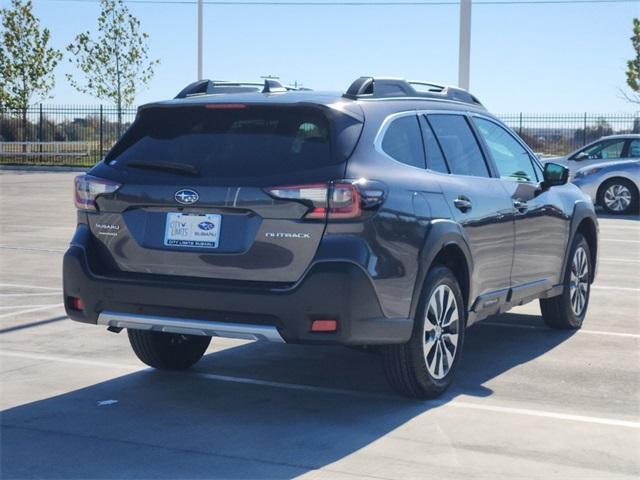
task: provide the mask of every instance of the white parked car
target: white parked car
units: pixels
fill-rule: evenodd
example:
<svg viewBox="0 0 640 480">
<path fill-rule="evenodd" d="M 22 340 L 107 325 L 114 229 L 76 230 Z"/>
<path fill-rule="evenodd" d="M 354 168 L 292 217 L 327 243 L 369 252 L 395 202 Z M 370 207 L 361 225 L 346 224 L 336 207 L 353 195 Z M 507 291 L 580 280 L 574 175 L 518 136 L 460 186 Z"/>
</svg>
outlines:
<svg viewBox="0 0 640 480">
<path fill-rule="evenodd" d="M 621 161 L 634 158 L 636 159 L 640 158 L 640 134 L 621 134 L 603 137 L 563 157 L 543 158 L 543 162 L 551 162 L 561 164 L 569 168 L 572 179 L 578 170 L 597 164 Z"/>
</svg>

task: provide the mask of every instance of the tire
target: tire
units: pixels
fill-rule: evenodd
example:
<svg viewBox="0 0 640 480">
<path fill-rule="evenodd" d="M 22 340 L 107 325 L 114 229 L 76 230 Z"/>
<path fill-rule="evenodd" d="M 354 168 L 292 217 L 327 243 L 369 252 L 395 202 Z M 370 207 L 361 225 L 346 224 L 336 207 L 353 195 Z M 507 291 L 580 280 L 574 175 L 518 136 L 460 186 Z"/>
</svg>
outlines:
<svg viewBox="0 0 640 480">
<path fill-rule="evenodd" d="M 142 362 L 154 368 L 164 370 L 181 370 L 188 369 L 201 359 L 210 343 L 212 337 L 204 336 L 197 336 L 142 330 L 128 329 L 129 340 L 135 354 Z"/>
<path fill-rule="evenodd" d="M 635 186 L 631 181 L 621 178 L 614 178 L 603 183 L 599 190 L 597 202 L 607 213 L 618 215 L 634 213 L 638 211 L 639 201 L 638 192 Z"/>
<path fill-rule="evenodd" d="M 543 318 L 546 324 L 550 327 L 558 329 L 577 329 L 581 327 L 586 314 L 589 301 L 592 269 L 592 263 L 589 246 L 585 238 L 579 234 L 575 236 L 563 280 L 564 289 L 562 295 L 546 299 L 540 299 L 540 305 Z"/>
<path fill-rule="evenodd" d="M 459 285 L 451 270 L 438 264 L 430 270 L 424 283 L 419 305 L 414 323 L 414 328 L 411 339 L 404 345 L 388 345 L 383 348 L 383 362 L 386 378 L 394 390 L 403 395 L 414 398 L 429 399 L 439 397 L 450 385 L 461 356 L 464 343 L 466 320 L 466 314 L 463 299 Z M 434 306 L 446 302 L 452 302 L 439 316 Z M 443 349 L 452 354 L 452 359 L 448 358 Z M 455 311 L 451 311 L 451 305 L 455 305 Z M 437 359 L 442 359 L 442 365 Z"/>
</svg>

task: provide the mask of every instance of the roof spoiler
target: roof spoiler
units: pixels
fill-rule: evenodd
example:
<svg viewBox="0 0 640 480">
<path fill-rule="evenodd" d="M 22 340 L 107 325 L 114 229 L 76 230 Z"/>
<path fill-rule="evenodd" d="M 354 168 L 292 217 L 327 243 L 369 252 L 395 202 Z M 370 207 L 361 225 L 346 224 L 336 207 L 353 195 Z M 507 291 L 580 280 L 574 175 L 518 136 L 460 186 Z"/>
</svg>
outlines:
<svg viewBox="0 0 640 480">
<path fill-rule="evenodd" d="M 282 93 L 291 90 L 297 90 L 294 87 L 284 86 L 276 80 L 272 79 L 265 79 L 264 83 L 250 82 L 239 82 L 215 80 L 204 79 L 192 83 L 188 85 L 176 95 L 176 99 L 186 98 L 190 96 L 212 94 L 225 94 L 253 92 L 270 93 Z"/>
<path fill-rule="evenodd" d="M 465 90 L 460 88 L 442 85 L 430 82 L 422 81 L 409 81 L 397 78 L 380 78 L 363 76 L 357 79 L 352 83 L 343 97 L 356 100 L 370 98 L 376 99 L 381 98 L 394 98 L 411 97 L 441 99 L 449 100 L 472 104 L 478 106 L 482 106 L 481 102 L 474 96 Z"/>
</svg>

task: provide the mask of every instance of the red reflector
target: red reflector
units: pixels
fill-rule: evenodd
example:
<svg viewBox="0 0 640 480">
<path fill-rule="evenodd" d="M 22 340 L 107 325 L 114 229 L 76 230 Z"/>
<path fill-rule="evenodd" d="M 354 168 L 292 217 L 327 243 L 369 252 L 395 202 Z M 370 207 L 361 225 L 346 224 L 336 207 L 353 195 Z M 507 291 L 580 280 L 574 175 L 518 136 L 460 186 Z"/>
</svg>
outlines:
<svg viewBox="0 0 640 480">
<path fill-rule="evenodd" d="M 72 309 L 80 311 L 84 310 L 84 305 L 83 301 L 79 298 L 75 297 L 70 297 L 70 305 Z"/>
<path fill-rule="evenodd" d="M 314 332 L 333 332 L 337 330 L 337 320 L 315 320 L 312 322 L 311 331 Z"/>
<path fill-rule="evenodd" d="M 243 104 L 208 104 L 204 107 L 210 109 L 242 109 L 247 108 L 247 105 Z"/>
</svg>

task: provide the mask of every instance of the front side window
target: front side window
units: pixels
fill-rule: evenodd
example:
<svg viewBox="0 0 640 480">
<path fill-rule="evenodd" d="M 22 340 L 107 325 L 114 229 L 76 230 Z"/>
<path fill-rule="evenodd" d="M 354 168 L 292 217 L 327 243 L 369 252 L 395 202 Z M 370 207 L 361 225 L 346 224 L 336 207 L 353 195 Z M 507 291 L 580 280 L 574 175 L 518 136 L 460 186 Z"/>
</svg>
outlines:
<svg viewBox="0 0 640 480">
<path fill-rule="evenodd" d="M 474 122 L 486 144 L 490 152 L 501 178 L 520 181 L 535 182 L 537 179 L 528 151 L 505 129 L 499 125 L 486 119 L 475 117 Z"/>
<path fill-rule="evenodd" d="M 625 141 L 626 140 L 605 140 L 585 148 L 573 156 L 571 159 L 576 161 L 585 160 L 612 159 L 621 157 Z"/>
<path fill-rule="evenodd" d="M 425 168 L 424 152 L 418 118 L 414 115 L 410 115 L 394 119 L 385 132 L 381 146 L 383 151 L 392 158 L 400 162 L 416 167 Z"/>
<path fill-rule="evenodd" d="M 483 177 L 489 177 L 490 174 L 479 146 L 473 133 L 465 117 L 461 115 L 451 114 L 432 114 L 427 117 L 443 151 L 448 164 L 453 174 Z"/>
</svg>

